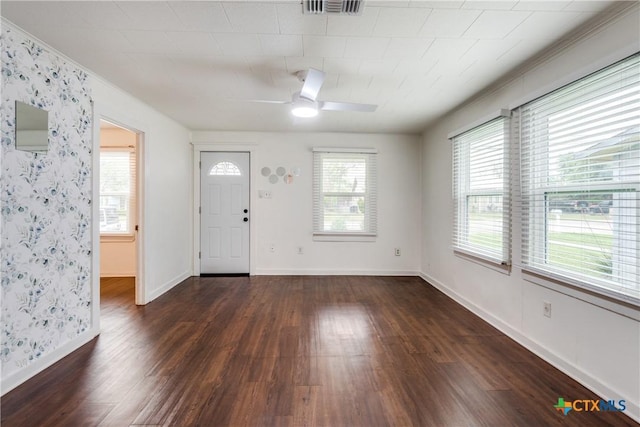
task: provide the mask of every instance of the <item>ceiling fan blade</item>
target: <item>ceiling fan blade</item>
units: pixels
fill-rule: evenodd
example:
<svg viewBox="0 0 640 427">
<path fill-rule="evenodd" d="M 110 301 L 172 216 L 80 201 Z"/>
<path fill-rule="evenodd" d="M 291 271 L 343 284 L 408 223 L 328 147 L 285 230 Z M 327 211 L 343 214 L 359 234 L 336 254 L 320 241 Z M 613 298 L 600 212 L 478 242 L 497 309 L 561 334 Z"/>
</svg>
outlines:
<svg viewBox="0 0 640 427">
<path fill-rule="evenodd" d="M 249 99 L 251 100 L 246 100 L 247 102 L 258 103 L 277 104 L 289 104 L 292 102 L 290 101 L 283 101 L 269 100 L 265 100 Z"/>
<path fill-rule="evenodd" d="M 325 101 L 320 103 L 320 110 L 341 111 L 345 111 L 368 112 L 373 112 L 377 109 L 377 105 L 352 103 L 338 102 Z"/>
<path fill-rule="evenodd" d="M 325 73 L 316 69 L 310 68 L 307 72 L 304 82 L 303 86 L 300 92 L 300 96 L 315 101 L 320 89 L 323 84 L 325 77 Z"/>
</svg>

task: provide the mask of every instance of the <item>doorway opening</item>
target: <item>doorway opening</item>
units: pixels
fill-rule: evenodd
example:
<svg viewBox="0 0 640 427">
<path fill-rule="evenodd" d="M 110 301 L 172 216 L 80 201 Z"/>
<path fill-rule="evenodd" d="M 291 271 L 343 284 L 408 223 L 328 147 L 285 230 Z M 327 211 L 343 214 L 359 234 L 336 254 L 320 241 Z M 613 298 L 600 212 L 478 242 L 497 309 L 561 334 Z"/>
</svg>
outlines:
<svg viewBox="0 0 640 427">
<path fill-rule="evenodd" d="M 103 119 L 100 122 L 100 148 L 99 157 L 100 161 L 99 194 L 98 200 L 99 206 L 100 254 L 100 284 L 101 294 L 106 298 L 116 298 L 124 304 L 133 304 L 140 300 L 139 281 L 140 277 L 139 240 L 139 184 L 140 169 L 139 154 L 143 134 Z M 117 291 L 114 295 L 114 284 Z"/>
</svg>

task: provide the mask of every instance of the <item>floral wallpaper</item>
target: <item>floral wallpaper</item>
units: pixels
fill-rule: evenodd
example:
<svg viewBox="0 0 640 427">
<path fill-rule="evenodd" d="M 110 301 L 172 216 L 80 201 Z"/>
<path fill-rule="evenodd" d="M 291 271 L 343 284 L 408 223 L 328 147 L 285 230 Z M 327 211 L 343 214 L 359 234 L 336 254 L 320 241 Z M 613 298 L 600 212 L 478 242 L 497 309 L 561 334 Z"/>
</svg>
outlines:
<svg viewBox="0 0 640 427">
<path fill-rule="evenodd" d="M 2 221 L 1 228 L 1 315 L 0 360 L 3 366 L 2 379 L 11 376 L 39 358 L 90 329 L 92 296 L 91 290 L 92 136 L 92 104 L 88 74 L 18 32 L 4 26 L 1 36 L 2 88 L 0 108 L 1 150 L 0 202 Z M 45 155 L 15 150 L 15 103 L 16 99 L 49 112 L 49 150 Z"/>
</svg>

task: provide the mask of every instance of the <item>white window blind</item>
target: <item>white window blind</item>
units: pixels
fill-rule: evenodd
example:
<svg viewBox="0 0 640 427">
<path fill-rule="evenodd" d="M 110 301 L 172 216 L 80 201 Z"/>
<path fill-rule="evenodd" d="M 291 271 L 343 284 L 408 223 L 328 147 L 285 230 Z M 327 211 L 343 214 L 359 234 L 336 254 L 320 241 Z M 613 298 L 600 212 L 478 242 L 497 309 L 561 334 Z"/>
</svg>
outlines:
<svg viewBox="0 0 640 427">
<path fill-rule="evenodd" d="M 546 95 L 519 108 L 521 127 L 521 169 L 523 238 L 522 243 L 524 268 L 621 299 L 640 304 L 639 252 L 640 209 L 640 54 L 629 58 Z"/>
<path fill-rule="evenodd" d="M 499 117 L 451 138 L 453 145 L 453 188 L 454 210 L 453 245 L 454 250 L 480 257 L 502 264 L 510 264 L 510 239 L 509 142 L 509 118 Z"/>
<path fill-rule="evenodd" d="M 136 188 L 136 153 L 134 147 L 116 147 L 112 148 L 100 148 L 100 204 L 99 209 L 100 233 L 130 236 L 134 235 Z"/>
<path fill-rule="evenodd" d="M 314 202 L 313 211 L 313 224 L 314 236 L 375 237 L 377 233 L 377 155 L 375 150 L 364 150 L 360 149 L 348 150 L 344 149 L 340 150 L 314 148 L 313 195 Z"/>
</svg>

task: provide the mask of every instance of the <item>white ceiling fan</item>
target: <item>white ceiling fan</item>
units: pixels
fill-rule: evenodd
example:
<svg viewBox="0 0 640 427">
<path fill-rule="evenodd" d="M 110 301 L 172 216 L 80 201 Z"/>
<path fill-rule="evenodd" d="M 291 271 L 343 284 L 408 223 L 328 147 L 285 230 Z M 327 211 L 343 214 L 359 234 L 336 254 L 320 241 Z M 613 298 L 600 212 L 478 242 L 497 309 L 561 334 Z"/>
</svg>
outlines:
<svg viewBox="0 0 640 427">
<path fill-rule="evenodd" d="M 325 79 L 325 73 L 315 69 L 311 68 L 306 71 L 300 71 L 296 73 L 297 77 L 304 82 L 301 90 L 293 94 L 291 101 L 255 101 L 260 102 L 279 104 L 290 104 L 292 114 L 297 117 L 313 117 L 317 115 L 320 110 L 339 111 L 372 112 L 376 110 L 377 105 L 367 104 L 325 101 L 321 101 L 317 100 L 317 96 L 322 86 Z"/>
</svg>

